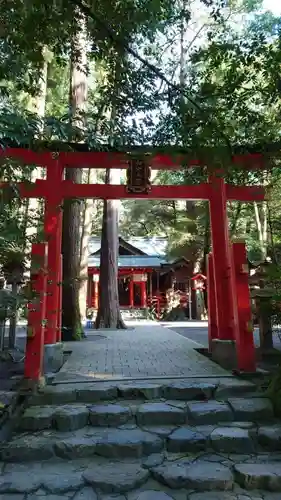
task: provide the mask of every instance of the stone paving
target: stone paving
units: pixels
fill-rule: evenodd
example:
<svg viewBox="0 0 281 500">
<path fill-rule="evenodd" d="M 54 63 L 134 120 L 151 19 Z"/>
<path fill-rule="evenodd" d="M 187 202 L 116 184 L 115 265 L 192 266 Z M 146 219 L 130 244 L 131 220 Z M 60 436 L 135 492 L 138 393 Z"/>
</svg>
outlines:
<svg viewBox="0 0 281 500">
<path fill-rule="evenodd" d="M 6 500 L 53 500 L 164 500 L 276 500 L 281 498 L 281 422 L 275 418 L 270 400 L 257 392 L 253 384 L 230 377 L 200 379 L 145 381 L 125 382 L 102 382 L 63 384 L 48 386 L 41 392 L 32 396 L 10 441 L 0 444 L 0 500 Z"/>
<path fill-rule="evenodd" d="M 0 500 L 255 500 L 281 500 L 281 422 L 275 417 L 271 401 L 250 382 L 237 379 L 193 350 L 195 344 L 168 329 L 151 324 L 124 331 L 97 332 L 99 338 L 71 344 L 72 354 L 52 384 L 31 396 L 8 441 L 0 442 Z"/>
<path fill-rule="evenodd" d="M 78 343 L 67 343 L 67 348 L 73 352 L 56 377 L 55 382 L 70 380 L 103 380 L 128 378 L 132 379 L 158 377 L 216 376 L 229 375 L 226 371 L 194 350 L 195 344 L 170 329 L 162 327 L 153 322 L 126 330 L 99 330 L 95 341 L 95 335 L 89 335 L 89 339 Z"/>
</svg>

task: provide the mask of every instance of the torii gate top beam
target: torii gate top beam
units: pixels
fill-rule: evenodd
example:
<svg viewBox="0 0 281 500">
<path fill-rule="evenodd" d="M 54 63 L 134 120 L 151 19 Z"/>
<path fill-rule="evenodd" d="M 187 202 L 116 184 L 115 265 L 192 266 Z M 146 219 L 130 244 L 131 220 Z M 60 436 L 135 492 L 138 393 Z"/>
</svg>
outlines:
<svg viewBox="0 0 281 500">
<path fill-rule="evenodd" d="M 205 162 L 194 157 L 189 153 L 166 154 L 151 151 L 146 153 L 144 149 L 125 152 L 116 152 L 110 151 L 106 152 L 94 151 L 83 152 L 77 151 L 63 152 L 53 152 L 49 151 L 37 152 L 23 148 L 12 148 L 8 147 L 0 151 L 0 155 L 4 157 L 16 158 L 27 164 L 35 164 L 42 167 L 51 166 L 54 162 L 54 160 L 58 160 L 62 166 L 69 168 L 76 168 L 79 166 L 85 168 L 99 168 L 103 169 L 112 168 L 123 169 L 127 168 L 130 159 L 143 155 L 148 157 L 150 168 L 158 170 L 178 170 L 184 167 L 193 167 L 204 166 Z M 257 170 L 266 168 L 265 163 L 266 159 L 264 153 L 248 153 L 233 155 L 230 159 L 230 163 L 239 167 L 249 170 Z"/>
<path fill-rule="evenodd" d="M 35 164 L 47 168 L 47 180 L 37 180 L 35 184 L 19 183 L 21 197 L 33 198 L 41 197 L 51 199 L 61 200 L 65 198 L 85 198 L 108 199 L 140 198 L 147 199 L 182 199 L 205 200 L 210 199 L 212 189 L 210 183 L 202 183 L 198 185 L 189 185 L 151 186 L 148 192 L 129 193 L 124 186 L 118 186 L 97 184 L 93 185 L 74 184 L 70 181 L 64 181 L 62 175 L 64 167 L 97 168 L 128 168 L 129 161 L 133 158 L 129 153 L 107 152 L 57 152 L 53 153 L 49 151 L 37 152 L 22 148 L 7 148 L 1 152 L 2 156 L 19 159 L 27 164 Z M 241 201 L 263 201 L 265 194 L 264 188 L 259 186 L 236 186 L 226 185 L 226 199 Z M 156 155 L 149 157 L 149 165 L 155 169 L 180 169 L 187 162 L 183 156 L 176 158 L 169 155 Z M 251 162 L 248 163 L 249 158 L 242 156 L 233 157 L 233 161 L 241 166 L 241 162 L 250 169 L 263 167 L 263 161 L 262 154 L 251 155 Z M 199 162 L 190 161 L 189 166 L 200 166 Z"/>
</svg>

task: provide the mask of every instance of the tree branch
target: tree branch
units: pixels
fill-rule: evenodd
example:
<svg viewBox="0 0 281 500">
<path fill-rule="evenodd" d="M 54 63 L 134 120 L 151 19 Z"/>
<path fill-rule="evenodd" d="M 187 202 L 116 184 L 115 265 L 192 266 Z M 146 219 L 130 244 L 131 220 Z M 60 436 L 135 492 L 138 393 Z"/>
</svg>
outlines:
<svg viewBox="0 0 281 500">
<path fill-rule="evenodd" d="M 106 35 L 115 45 L 120 46 L 136 59 L 144 65 L 149 69 L 160 79 L 166 83 L 169 87 L 182 95 L 183 94 L 190 103 L 203 115 L 206 115 L 200 106 L 185 90 L 183 91 L 180 86 L 175 84 L 165 77 L 161 70 L 141 56 L 133 49 L 122 39 L 106 24 L 97 17 L 88 6 L 84 4 L 83 0 L 70 0 L 71 3 L 82 12 L 85 16 L 89 17 L 95 21 L 100 27 Z M 225 142 L 230 154 L 232 150 L 230 143 L 228 139 L 225 135 L 221 126 L 219 128 L 215 122 L 209 118 L 209 122 L 213 129 L 218 131 Z"/>
</svg>

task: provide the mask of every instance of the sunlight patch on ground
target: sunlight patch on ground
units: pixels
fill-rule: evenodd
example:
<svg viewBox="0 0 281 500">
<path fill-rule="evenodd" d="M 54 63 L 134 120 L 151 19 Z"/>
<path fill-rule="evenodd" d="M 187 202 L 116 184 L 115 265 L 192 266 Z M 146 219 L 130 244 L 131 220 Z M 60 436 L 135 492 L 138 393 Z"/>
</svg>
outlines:
<svg viewBox="0 0 281 500">
<path fill-rule="evenodd" d="M 208 322 L 206 321 L 176 321 L 174 322 L 161 322 L 160 325 L 166 327 L 164 328 L 169 328 L 173 329 L 175 327 L 196 328 L 203 328 L 208 327 Z"/>
<path fill-rule="evenodd" d="M 110 380 L 114 377 L 115 378 L 120 378 L 120 379 L 124 378 L 124 376 L 123 374 L 115 373 L 114 374 L 110 373 L 103 373 L 91 372 L 86 373 L 88 374 L 83 375 L 90 378 L 97 378 L 100 380 Z"/>
</svg>

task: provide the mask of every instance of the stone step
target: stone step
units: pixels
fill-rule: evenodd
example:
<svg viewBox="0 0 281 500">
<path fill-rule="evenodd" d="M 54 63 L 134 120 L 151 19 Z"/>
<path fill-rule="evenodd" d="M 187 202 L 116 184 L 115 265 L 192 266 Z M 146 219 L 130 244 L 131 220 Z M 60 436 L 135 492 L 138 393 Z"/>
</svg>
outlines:
<svg viewBox="0 0 281 500">
<path fill-rule="evenodd" d="M 216 425 L 206 425 L 192 426 L 187 424 L 180 426 L 175 425 L 138 427 L 133 424 L 126 424 L 118 428 L 107 428 L 88 426 L 73 432 L 62 432 L 54 430 L 39 431 L 32 434 L 24 433 L 14 435 L 11 441 L 0 445 L 0 460 L 7 462 L 21 462 L 39 460 L 46 460 L 57 457 L 68 460 L 96 456 L 121 459 L 128 457 L 137 458 L 163 452 L 167 455 L 182 454 L 194 454 L 209 451 L 213 453 L 220 453 L 236 455 L 250 455 L 260 452 L 281 452 L 281 424 L 267 425 L 263 424 L 259 428 L 255 423 L 243 422 L 223 422 Z"/>
<path fill-rule="evenodd" d="M 143 460 L 113 460 L 109 461 L 100 457 L 81 459 L 74 461 L 62 461 L 58 459 L 53 459 L 46 462 L 30 462 L 26 464 L 8 463 L 1 469 L 0 480 L 0 494 L 3 499 L 18 500 L 23 499 L 25 495 L 33 495 L 26 498 L 38 499 L 40 496 L 46 500 L 66 500 L 70 498 L 77 500 L 117 499 L 122 500 L 163 500 L 183 499 L 198 500 L 279 500 L 281 489 L 281 458 L 272 454 L 272 461 L 257 462 L 259 456 L 236 463 L 224 456 L 214 456 L 203 454 L 196 458 L 185 457 L 172 462 L 159 455 L 160 463 L 148 466 Z"/>
<path fill-rule="evenodd" d="M 228 500 L 233 497 L 227 495 L 223 496 L 217 495 L 219 491 L 236 491 L 240 493 L 232 498 L 240 500 L 247 500 L 252 498 L 249 494 L 249 490 L 255 490 L 255 500 L 260 500 L 274 497 L 268 497 L 264 495 L 264 491 L 281 492 L 281 465 L 280 461 L 260 464 L 255 463 L 237 464 L 230 466 L 230 464 L 215 462 L 206 462 L 199 460 L 191 463 L 189 459 L 182 459 L 172 463 L 165 463 L 150 470 L 156 480 L 172 489 L 180 489 L 185 488 L 201 492 L 209 491 L 213 493 L 205 496 L 206 495 L 189 497 L 194 499 L 201 500 L 223 499 Z M 237 485 L 243 487 L 244 491 L 237 488 Z M 214 493 L 216 489 L 216 497 Z"/>
<path fill-rule="evenodd" d="M 237 483 L 241 486 L 247 490 L 252 490 L 261 489 L 274 492 L 281 492 L 281 465 L 279 461 L 275 463 L 266 464 L 253 464 L 249 463 L 245 464 L 236 464 L 234 467 L 234 477 Z"/>
<path fill-rule="evenodd" d="M 95 455 L 112 458 L 138 457 L 145 456 L 161 451 L 164 445 L 164 440 L 156 435 L 139 429 L 103 429 L 91 427 L 80 430 L 73 433 L 62 433 L 55 431 L 45 431 L 33 434 L 20 434 L 15 436 L 11 441 L 0 446 L 0 460 L 20 462 L 38 460 L 46 460 L 56 457 L 69 460 L 88 457 Z"/>
<path fill-rule="evenodd" d="M 149 402 L 135 401 L 109 402 L 105 402 L 101 404 L 68 404 L 57 406 L 53 405 L 39 406 L 32 406 L 26 409 L 19 423 L 20 429 L 27 431 L 38 431 L 52 428 L 62 431 L 74 431 L 89 425 L 107 427 L 118 427 L 129 423 L 141 426 L 153 426 L 182 425 L 187 423 L 195 425 L 212 425 L 222 422 L 244 421 L 259 422 L 273 418 L 273 410 L 271 402 L 266 398 L 254 398 L 250 399 L 232 398 L 225 402 L 213 400 L 197 402 L 199 401 L 153 401 Z M 271 440 L 268 435 L 264 439 Z"/>
<path fill-rule="evenodd" d="M 161 380 L 130 382 L 87 382 L 71 384 L 62 384 L 47 386 L 39 393 L 33 396 L 30 401 L 30 405 L 56 405 L 72 403 L 92 403 L 104 401 L 112 401 L 117 399 L 136 400 L 134 399 L 152 400 L 158 399 L 192 401 L 190 400 L 206 400 L 214 398 L 220 400 L 224 400 L 230 397 L 238 397 L 246 394 L 255 392 L 255 386 L 249 382 L 232 378 L 204 379 L 197 379 L 173 380 L 165 381 Z"/>
</svg>

